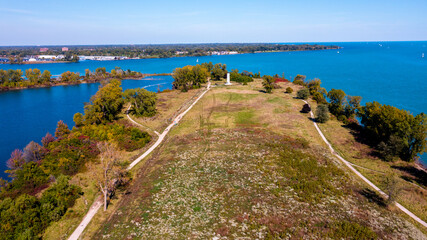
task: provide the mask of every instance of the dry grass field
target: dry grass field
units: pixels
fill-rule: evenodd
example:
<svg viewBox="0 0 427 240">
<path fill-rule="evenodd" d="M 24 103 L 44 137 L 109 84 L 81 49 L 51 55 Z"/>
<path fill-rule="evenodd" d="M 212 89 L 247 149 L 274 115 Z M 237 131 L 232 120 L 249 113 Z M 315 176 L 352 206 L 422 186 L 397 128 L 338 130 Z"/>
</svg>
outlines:
<svg viewBox="0 0 427 240">
<path fill-rule="evenodd" d="M 363 184 L 338 161 L 330 155 L 315 129 L 308 114 L 300 113 L 303 103 L 294 96 L 299 87 L 289 83 L 281 83 L 282 88 L 274 90 L 272 94 L 262 92 L 261 80 L 257 80 L 249 85 L 223 86 L 219 84 L 206 94 L 170 133 L 165 141 L 144 161 L 134 169 L 132 185 L 118 195 L 106 213 L 99 212 L 84 235 L 85 239 L 291 239 L 426 239 L 422 232 L 412 224 L 408 218 L 392 208 L 386 207 L 383 200 Z M 160 132 L 176 112 L 196 94 L 197 89 L 187 93 L 171 92 L 159 94 L 159 113 L 157 117 L 137 120 L 143 125 Z M 362 160 L 370 149 L 352 142 L 352 135 L 335 120 L 321 126 L 331 143 L 351 162 L 356 155 Z M 424 204 L 414 204 L 415 199 L 404 203 L 416 205 L 411 208 L 422 212 Z M 294 94 L 283 93 L 288 85 L 295 89 Z M 355 163 L 371 168 L 373 163 L 361 161 Z M 369 178 L 380 178 L 367 174 Z M 402 184 L 414 185 L 406 181 Z M 372 162 L 381 162 L 373 158 Z"/>
</svg>

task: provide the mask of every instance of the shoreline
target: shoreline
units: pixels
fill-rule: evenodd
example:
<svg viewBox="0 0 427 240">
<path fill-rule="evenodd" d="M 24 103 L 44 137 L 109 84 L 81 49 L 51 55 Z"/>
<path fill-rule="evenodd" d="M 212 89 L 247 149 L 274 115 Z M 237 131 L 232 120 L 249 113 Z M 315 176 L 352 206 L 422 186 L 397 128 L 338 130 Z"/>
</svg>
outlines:
<svg viewBox="0 0 427 240">
<path fill-rule="evenodd" d="M 67 83 L 61 82 L 50 85 L 36 85 L 25 87 L 18 87 L 10 88 L 5 90 L 0 88 L 0 93 L 4 92 L 22 90 L 32 89 L 45 88 L 60 86 L 67 86 L 84 84 L 93 83 L 97 83 L 105 80 L 114 79 L 112 78 L 107 78 L 103 79 L 94 81 L 90 81 L 84 80 L 72 83 Z M 144 78 L 158 76 L 170 76 L 173 74 L 171 73 L 162 73 L 158 74 L 142 74 L 142 77 L 128 77 L 120 79 L 121 80 L 143 80 Z"/>
<path fill-rule="evenodd" d="M 179 55 L 168 57 L 163 57 L 165 58 L 154 56 L 150 56 L 139 58 L 133 58 L 117 60 L 85 60 L 88 61 L 102 62 L 105 61 L 116 61 L 131 60 L 152 59 L 166 59 L 171 58 L 192 57 L 198 57 L 219 56 L 225 56 L 238 55 L 249 54 L 270 53 L 292 52 L 317 51 L 330 50 L 332 50 L 342 49 L 344 47 L 339 47 L 335 48 L 318 49 L 302 50 L 296 50 L 276 51 L 272 51 L 250 52 L 245 52 L 233 54 L 213 55 L 203 55 L 199 56 L 193 55 L 179 56 Z M 35 62 L 24 62 L 17 64 L 4 63 L 0 63 L 0 67 L 2 65 L 23 65 L 40 64 L 61 63 L 75 63 L 77 62 L 59 61 L 37 61 Z"/>
</svg>

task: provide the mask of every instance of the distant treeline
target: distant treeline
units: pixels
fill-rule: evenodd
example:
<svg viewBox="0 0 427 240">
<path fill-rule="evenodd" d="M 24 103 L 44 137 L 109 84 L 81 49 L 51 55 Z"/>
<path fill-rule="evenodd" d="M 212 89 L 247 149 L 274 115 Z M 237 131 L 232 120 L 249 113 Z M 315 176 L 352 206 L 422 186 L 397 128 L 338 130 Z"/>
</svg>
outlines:
<svg viewBox="0 0 427 240">
<path fill-rule="evenodd" d="M 49 49 L 42 54 L 50 55 L 65 54 L 68 56 L 78 55 L 95 56 L 126 56 L 132 58 L 165 58 L 177 56 L 205 56 L 210 54 L 210 52 L 233 51 L 240 53 L 250 53 L 272 51 L 298 51 L 315 50 L 338 49 L 338 46 L 328 46 L 316 44 L 282 44 L 260 43 L 232 43 L 228 44 L 174 44 L 142 45 L 117 45 L 69 46 L 67 52 L 62 52 L 62 47 L 54 46 L 45 46 Z M 0 56 L 15 57 L 21 57 L 40 54 L 40 47 L 25 46 L 19 47 L 0 47 Z"/>
<path fill-rule="evenodd" d="M 25 70 L 25 74 L 21 69 L 15 70 L 11 69 L 5 70 L 0 69 L 0 91 L 6 91 L 11 89 L 15 89 L 37 87 L 44 87 L 62 84 L 76 84 L 84 82 L 96 82 L 113 78 L 119 79 L 130 78 L 142 78 L 143 74 L 142 73 L 129 70 L 123 70 L 117 67 L 109 72 L 107 72 L 105 67 L 101 67 L 92 72 L 88 69 L 84 70 L 86 75 L 82 76 L 78 73 L 68 71 L 63 73 L 57 78 L 52 78 L 52 74 L 46 69 L 43 73 L 38 69 L 29 69 Z"/>
</svg>

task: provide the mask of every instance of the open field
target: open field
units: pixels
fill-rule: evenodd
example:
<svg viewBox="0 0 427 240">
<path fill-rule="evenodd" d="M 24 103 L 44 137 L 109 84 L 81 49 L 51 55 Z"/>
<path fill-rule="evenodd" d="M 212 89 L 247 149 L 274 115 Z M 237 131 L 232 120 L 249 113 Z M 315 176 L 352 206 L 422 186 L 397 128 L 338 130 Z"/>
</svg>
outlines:
<svg viewBox="0 0 427 240">
<path fill-rule="evenodd" d="M 274 90 L 273 95 L 261 92 L 261 84 L 258 80 L 246 86 L 238 85 L 227 87 L 217 85 L 185 116 L 180 124 L 172 129 L 165 142 L 135 170 L 132 184 L 107 213 L 98 213 L 99 217 L 90 224 L 90 231 L 85 233 L 83 239 L 151 239 L 262 238 L 283 238 L 336 239 L 352 237 L 356 239 L 425 239 L 423 233 L 412 225 L 403 215 L 384 206 L 382 201 L 343 166 L 329 154 L 307 114 L 300 113 L 303 103 L 292 94 L 285 94 L 284 89 L 289 85 L 297 91 L 298 87 L 289 83 L 281 83 L 284 88 Z M 159 105 L 160 119 L 138 119 L 142 124 L 160 132 L 171 114 L 192 96 L 194 91 L 187 93 L 170 92 L 170 97 L 159 96 L 164 105 Z M 338 126 L 332 131 L 343 131 L 343 127 Z"/>
</svg>

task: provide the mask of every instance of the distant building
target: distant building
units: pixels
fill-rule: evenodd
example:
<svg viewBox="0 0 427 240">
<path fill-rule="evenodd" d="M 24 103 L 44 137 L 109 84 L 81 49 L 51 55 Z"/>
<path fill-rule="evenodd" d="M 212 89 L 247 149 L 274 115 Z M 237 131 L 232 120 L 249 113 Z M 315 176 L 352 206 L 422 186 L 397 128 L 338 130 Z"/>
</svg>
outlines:
<svg viewBox="0 0 427 240">
<path fill-rule="evenodd" d="M 53 60 L 57 57 L 54 55 L 39 55 L 38 58 L 40 60 Z"/>
<path fill-rule="evenodd" d="M 62 47 L 62 51 L 64 52 L 68 52 L 66 51 L 70 50 L 66 47 Z"/>
<path fill-rule="evenodd" d="M 46 52 L 50 49 L 47 48 L 40 48 L 40 52 Z"/>
</svg>

